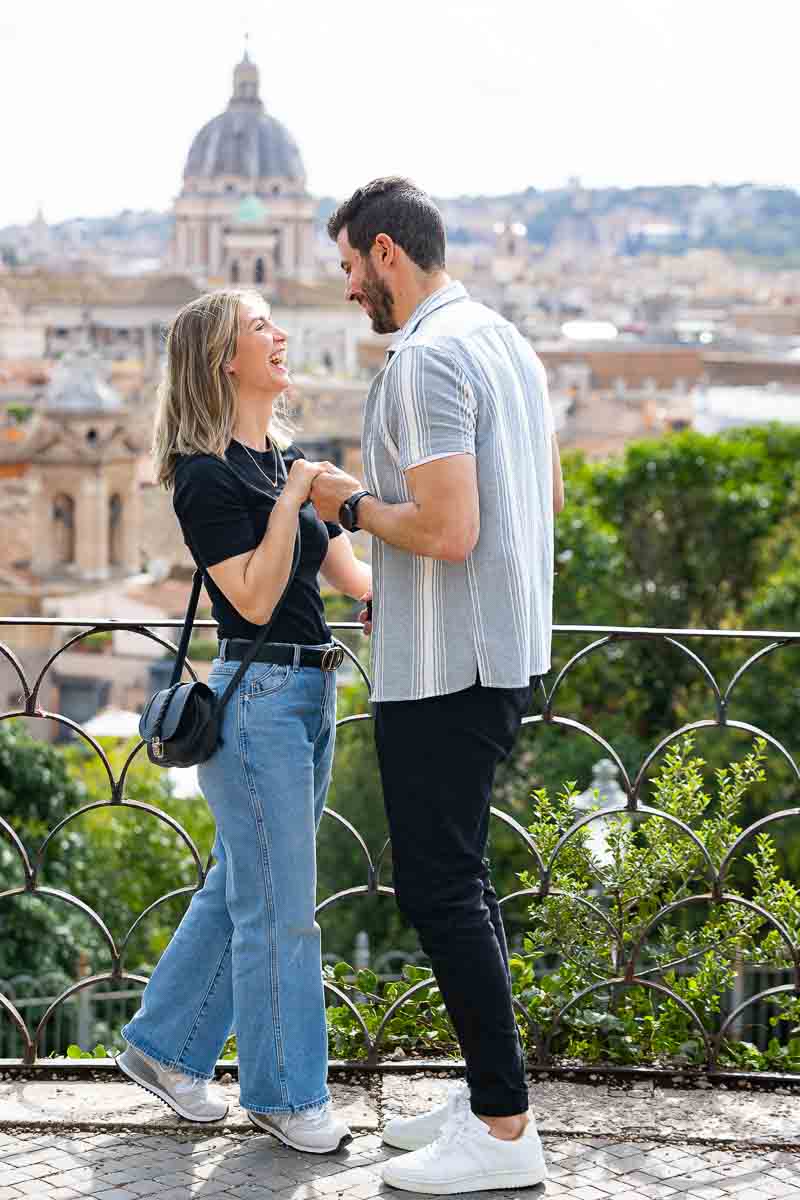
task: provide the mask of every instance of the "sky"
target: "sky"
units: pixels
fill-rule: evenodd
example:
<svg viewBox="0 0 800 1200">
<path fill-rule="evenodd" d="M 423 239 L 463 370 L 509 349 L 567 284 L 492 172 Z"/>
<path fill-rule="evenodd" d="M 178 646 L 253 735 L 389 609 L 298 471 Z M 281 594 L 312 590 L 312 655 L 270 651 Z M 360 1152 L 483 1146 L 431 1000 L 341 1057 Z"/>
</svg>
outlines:
<svg viewBox="0 0 800 1200">
<path fill-rule="evenodd" d="M 285 123 L 301 148 L 312 193 L 342 197 L 376 175 L 402 173 L 438 196 L 558 187 L 576 175 L 588 186 L 751 182 L 800 188 L 800 156 L 796 153 L 797 47 L 800 42 L 800 0 L 381 0 L 259 0 L 141 0 L 126 6 L 93 0 L 38 0 L 27 5 L 4 0 L 0 4 L 0 225 L 31 220 L 40 204 L 48 221 L 137 209 L 167 209 L 178 190 L 192 136 L 229 102 L 233 66 L 242 56 L 245 31 L 261 73 L 261 91 L 269 112 Z"/>
</svg>

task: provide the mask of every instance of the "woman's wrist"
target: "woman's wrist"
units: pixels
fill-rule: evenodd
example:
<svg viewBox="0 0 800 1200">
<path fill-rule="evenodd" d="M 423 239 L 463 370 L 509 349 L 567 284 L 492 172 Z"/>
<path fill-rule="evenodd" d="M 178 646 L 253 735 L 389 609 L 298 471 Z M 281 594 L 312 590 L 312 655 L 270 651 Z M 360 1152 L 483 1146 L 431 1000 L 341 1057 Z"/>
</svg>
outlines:
<svg viewBox="0 0 800 1200">
<path fill-rule="evenodd" d="M 288 488 L 284 488 L 275 503 L 274 511 L 285 511 L 292 514 L 297 515 L 304 502 L 303 498 L 297 493 Z"/>
</svg>

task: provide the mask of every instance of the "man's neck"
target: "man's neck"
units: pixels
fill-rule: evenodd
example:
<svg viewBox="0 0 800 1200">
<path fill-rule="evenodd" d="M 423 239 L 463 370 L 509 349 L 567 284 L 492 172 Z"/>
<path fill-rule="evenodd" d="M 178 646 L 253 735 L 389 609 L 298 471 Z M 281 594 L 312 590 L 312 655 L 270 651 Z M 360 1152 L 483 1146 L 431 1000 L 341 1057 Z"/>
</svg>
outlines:
<svg viewBox="0 0 800 1200">
<path fill-rule="evenodd" d="M 398 328 L 402 328 L 420 305 L 432 295 L 452 282 L 451 278 L 447 272 L 443 270 L 425 274 L 419 273 L 407 287 L 398 291 L 394 297 L 394 316 L 398 324 Z"/>
</svg>

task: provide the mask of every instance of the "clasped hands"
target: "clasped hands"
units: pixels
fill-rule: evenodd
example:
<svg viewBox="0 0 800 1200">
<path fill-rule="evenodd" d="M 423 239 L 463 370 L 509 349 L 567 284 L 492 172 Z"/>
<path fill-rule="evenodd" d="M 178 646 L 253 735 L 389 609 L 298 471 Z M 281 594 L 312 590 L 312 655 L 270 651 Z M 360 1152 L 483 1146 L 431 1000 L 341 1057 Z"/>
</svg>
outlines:
<svg viewBox="0 0 800 1200">
<path fill-rule="evenodd" d="M 315 475 L 311 487 L 310 498 L 321 520 L 331 523 L 339 523 L 339 511 L 343 502 L 363 487 L 360 481 L 326 461 L 317 465 L 323 468 Z"/>
</svg>

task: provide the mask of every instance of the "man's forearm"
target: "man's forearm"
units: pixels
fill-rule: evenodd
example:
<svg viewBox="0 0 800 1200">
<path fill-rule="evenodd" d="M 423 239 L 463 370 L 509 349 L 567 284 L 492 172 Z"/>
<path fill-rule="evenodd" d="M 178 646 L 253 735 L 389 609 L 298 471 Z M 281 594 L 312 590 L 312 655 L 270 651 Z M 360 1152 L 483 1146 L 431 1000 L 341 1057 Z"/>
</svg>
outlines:
<svg viewBox="0 0 800 1200">
<path fill-rule="evenodd" d="M 444 533 L 440 521 L 432 522 L 414 501 L 394 504 L 385 503 L 367 495 L 358 503 L 357 518 L 359 527 L 395 547 L 417 555 L 446 560 L 452 557 L 446 553 Z"/>
</svg>

